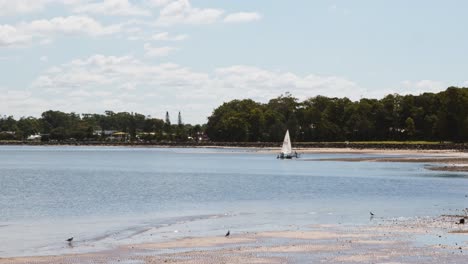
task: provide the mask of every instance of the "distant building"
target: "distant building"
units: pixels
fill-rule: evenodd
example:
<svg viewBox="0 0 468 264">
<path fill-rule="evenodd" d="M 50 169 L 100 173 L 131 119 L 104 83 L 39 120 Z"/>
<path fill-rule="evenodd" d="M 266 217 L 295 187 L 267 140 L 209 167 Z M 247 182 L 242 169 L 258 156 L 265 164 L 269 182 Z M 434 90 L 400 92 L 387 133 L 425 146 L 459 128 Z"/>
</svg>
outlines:
<svg viewBox="0 0 468 264">
<path fill-rule="evenodd" d="M 102 136 L 111 136 L 115 133 L 119 131 L 116 130 L 94 130 L 93 135 Z"/>
<path fill-rule="evenodd" d="M 32 141 L 37 141 L 41 140 L 42 136 L 39 134 L 35 134 L 37 135 L 29 135 L 31 136 L 27 137 L 27 140 Z"/>
</svg>

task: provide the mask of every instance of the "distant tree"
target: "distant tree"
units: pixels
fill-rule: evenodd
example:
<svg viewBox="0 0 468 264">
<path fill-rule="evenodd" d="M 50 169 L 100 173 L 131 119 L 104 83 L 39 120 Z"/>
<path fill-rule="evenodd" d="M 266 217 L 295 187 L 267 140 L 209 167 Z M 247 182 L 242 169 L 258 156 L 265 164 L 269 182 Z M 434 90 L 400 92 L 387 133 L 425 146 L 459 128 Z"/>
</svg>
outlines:
<svg viewBox="0 0 468 264">
<path fill-rule="evenodd" d="M 405 122 L 405 131 L 408 137 L 408 138 L 412 138 L 415 134 L 416 131 L 415 124 L 412 118 L 410 117 L 408 117 Z"/>
<path fill-rule="evenodd" d="M 5 116 L 2 118 L 0 118 L 0 131 L 8 131 L 13 132 L 17 130 L 17 122 L 12 115 L 7 117 Z"/>
<path fill-rule="evenodd" d="M 171 125 L 170 116 L 169 118 L 169 114 L 166 110 L 165 120 L 165 124 L 170 126 Z"/>
<path fill-rule="evenodd" d="M 182 117 L 181 118 L 181 113 L 179 110 L 178 115 L 178 126 L 181 127 L 183 126 Z"/>
<path fill-rule="evenodd" d="M 18 119 L 17 125 L 19 130 L 21 134 L 19 139 L 23 139 L 23 140 L 32 135 L 39 134 L 40 132 L 40 125 L 39 120 L 33 117 L 28 117 L 26 118 L 24 117 L 19 120 Z"/>
<path fill-rule="evenodd" d="M 207 127 L 206 131 L 210 139 L 216 141 L 256 141 L 264 128 L 260 128 L 262 122 L 262 109 L 261 104 L 249 99 L 243 100 L 234 100 L 224 104 L 215 109 L 212 115 L 208 119 Z"/>
<path fill-rule="evenodd" d="M 172 139 L 172 131 L 171 122 L 170 120 L 169 113 L 166 111 L 164 127 L 164 131 L 166 134 L 166 139 Z"/>
</svg>

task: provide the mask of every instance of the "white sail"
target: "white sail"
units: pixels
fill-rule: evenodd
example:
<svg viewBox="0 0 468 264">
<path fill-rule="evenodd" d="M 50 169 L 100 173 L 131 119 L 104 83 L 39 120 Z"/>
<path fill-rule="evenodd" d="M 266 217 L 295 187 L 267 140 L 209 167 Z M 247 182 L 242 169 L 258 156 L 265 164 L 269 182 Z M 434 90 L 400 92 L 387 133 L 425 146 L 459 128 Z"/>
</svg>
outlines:
<svg viewBox="0 0 468 264">
<path fill-rule="evenodd" d="M 282 154 L 287 155 L 291 155 L 292 153 L 291 141 L 290 140 L 289 131 L 288 129 L 285 135 L 281 151 Z"/>
</svg>

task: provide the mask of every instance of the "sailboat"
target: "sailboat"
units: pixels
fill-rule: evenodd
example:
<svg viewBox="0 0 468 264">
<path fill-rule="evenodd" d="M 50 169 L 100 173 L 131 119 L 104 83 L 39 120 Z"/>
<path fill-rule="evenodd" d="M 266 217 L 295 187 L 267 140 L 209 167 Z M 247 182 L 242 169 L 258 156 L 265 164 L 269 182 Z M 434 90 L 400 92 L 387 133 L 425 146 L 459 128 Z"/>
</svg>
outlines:
<svg viewBox="0 0 468 264">
<path fill-rule="evenodd" d="M 284 138 L 282 147 L 281 152 L 277 157 L 279 159 L 287 159 L 298 158 L 298 156 L 297 152 L 294 152 L 293 154 L 292 149 L 291 142 L 289 134 L 289 130 L 287 130 Z"/>
</svg>

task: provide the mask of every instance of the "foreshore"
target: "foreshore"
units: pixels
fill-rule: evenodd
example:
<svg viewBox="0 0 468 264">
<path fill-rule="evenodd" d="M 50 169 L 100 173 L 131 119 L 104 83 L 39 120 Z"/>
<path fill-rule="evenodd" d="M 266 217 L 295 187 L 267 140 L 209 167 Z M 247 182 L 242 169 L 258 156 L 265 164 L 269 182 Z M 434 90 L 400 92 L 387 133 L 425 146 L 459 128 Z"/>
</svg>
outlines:
<svg viewBox="0 0 468 264">
<path fill-rule="evenodd" d="M 459 152 L 447 151 L 380 151 L 379 154 L 410 155 L 409 157 L 402 157 L 398 156 L 394 157 L 390 156 L 384 157 L 357 157 L 337 158 L 317 159 L 321 161 L 331 161 L 354 162 L 388 162 L 411 163 L 420 163 L 429 164 L 425 167 L 430 170 L 437 171 L 467 172 L 468 172 L 468 154 Z M 366 153 L 372 153 L 371 151 Z M 315 160 L 314 158 L 309 160 Z"/>
<path fill-rule="evenodd" d="M 123 245 L 116 249 L 94 253 L 11 258 L 0 259 L 0 264 L 47 263 L 182 263 L 186 264 L 205 263 L 343 263 L 465 263 L 468 253 L 468 226 L 458 224 L 461 218 L 468 219 L 466 210 L 458 210 L 450 215 L 433 217 L 385 219 L 376 215 L 370 218 L 367 225 L 325 225 L 293 226 L 288 230 L 253 233 L 231 230 L 231 235 L 225 238 L 224 234 L 214 237 L 204 237 L 188 236 L 184 238 L 167 242 Z M 79 246 L 79 240 L 75 246 Z"/>
<path fill-rule="evenodd" d="M 124 142 L 102 141 L 68 141 L 60 142 L 20 141 L 0 141 L 0 145 L 18 145 L 41 146 L 59 146 L 63 145 L 90 146 L 111 146 L 134 147 L 180 147 L 195 148 L 199 147 L 236 148 L 280 148 L 281 142 L 212 142 L 208 141 L 198 142 Z M 406 142 L 403 141 L 399 142 L 314 142 L 296 142 L 292 144 L 294 149 L 347 149 L 364 150 L 368 149 L 379 150 L 430 150 L 434 151 L 438 150 L 445 151 L 464 151 L 468 152 L 468 144 L 462 143 L 449 143 L 445 142 L 437 143 L 430 143 Z"/>
</svg>

